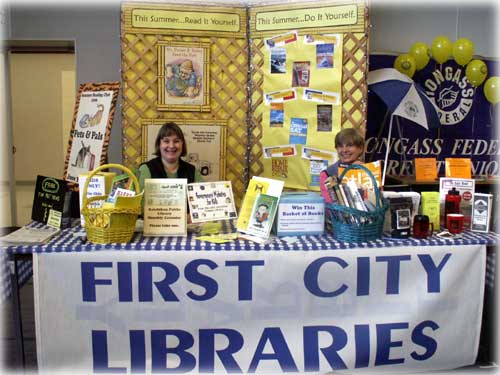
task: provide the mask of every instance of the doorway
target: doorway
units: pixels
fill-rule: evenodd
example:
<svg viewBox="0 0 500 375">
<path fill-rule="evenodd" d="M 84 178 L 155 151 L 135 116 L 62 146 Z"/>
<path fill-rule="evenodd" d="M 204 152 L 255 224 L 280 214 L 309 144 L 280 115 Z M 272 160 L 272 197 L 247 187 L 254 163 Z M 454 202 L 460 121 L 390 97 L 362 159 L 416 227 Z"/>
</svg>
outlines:
<svg viewBox="0 0 500 375">
<path fill-rule="evenodd" d="M 2 226 L 22 226 L 31 222 L 31 212 L 37 175 L 62 178 L 64 170 L 64 163 L 73 117 L 76 93 L 75 57 L 73 43 L 69 46 L 65 42 L 63 46 L 40 46 L 37 41 L 35 46 L 10 46 L 7 57 L 8 75 L 8 90 L 10 101 L 10 137 L 11 147 L 6 148 L 11 154 L 8 159 L 10 163 L 10 178 L 6 183 L 2 180 L 2 186 L 8 185 L 10 194 L 8 198 L 12 206 L 10 218 L 12 224 L 2 223 Z M 4 194 L 1 199 L 7 199 Z M 14 184 L 9 183 L 13 180 Z"/>
</svg>

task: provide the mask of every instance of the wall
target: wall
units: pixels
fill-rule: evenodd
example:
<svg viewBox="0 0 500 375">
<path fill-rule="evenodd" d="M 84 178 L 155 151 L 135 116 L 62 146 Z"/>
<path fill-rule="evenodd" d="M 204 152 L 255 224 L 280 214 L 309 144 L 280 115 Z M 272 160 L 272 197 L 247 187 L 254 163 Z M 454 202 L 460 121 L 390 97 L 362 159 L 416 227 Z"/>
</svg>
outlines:
<svg viewBox="0 0 500 375">
<path fill-rule="evenodd" d="M 10 4 L 10 39 L 17 40 L 21 39 L 38 40 L 75 40 L 77 90 L 80 83 L 91 82 L 120 81 L 121 54 L 120 47 L 120 2 L 113 2 L 100 5 L 93 3 L 87 5 L 63 4 Z M 108 156 L 110 162 L 121 162 L 121 124 L 120 93 L 117 103 L 117 109 L 113 124 Z"/>
<path fill-rule="evenodd" d="M 370 9 L 370 20 L 372 27 L 370 34 L 370 52 L 386 52 L 407 53 L 414 42 L 421 41 L 431 46 L 433 39 L 439 35 L 445 35 L 453 42 L 457 39 L 463 37 L 469 38 L 475 45 L 475 55 L 487 57 L 498 57 L 498 51 L 495 43 L 499 34 L 498 18 L 499 14 L 498 8 L 493 1 L 472 3 L 474 5 L 467 5 L 463 2 L 442 1 L 438 3 L 421 2 L 425 5 L 418 5 L 414 2 L 409 4 L 394 4 L 390 2 L 373 0 Z"/>
<path fill-rule="evenodd" d="M 54 39 L 63 40 L 74 39 L 76 46 L 77 83 L 116 80 L 121 80 L 120 71 L 120 2 L 110 2 L 100 5 L 92 2 L 88 5 L 62 4 L 58 5 L 10 4 L 10 39 Z M 437 35 L 446 35 L 453 41 L 459 37 L 467 37 L 475 43 L 476 54 L 488 57 L 498 57 L 494 44 L 497 39 L 493 34 L 498 35 L 498 26 L 495 21 L 498 17 L 498 11 L 492 0 L 469 5 L 453 3 L 448 0 L 437 5 L 430 3 L 419 5 L 415 2 L 408 5 L 394 4 L 390 2 L 373 0 L 371 4 L 370 14 L 372 27 L 370 34 L 370 51 L 406 53 L 414 42 L 423 41 L 430 44 Z M 109 162 L 121 162 L 121 116 L 116 116 L 114 121 L 109 152 Z M 116 114 L 120 114 L 119 107 Z"/>
</svg>

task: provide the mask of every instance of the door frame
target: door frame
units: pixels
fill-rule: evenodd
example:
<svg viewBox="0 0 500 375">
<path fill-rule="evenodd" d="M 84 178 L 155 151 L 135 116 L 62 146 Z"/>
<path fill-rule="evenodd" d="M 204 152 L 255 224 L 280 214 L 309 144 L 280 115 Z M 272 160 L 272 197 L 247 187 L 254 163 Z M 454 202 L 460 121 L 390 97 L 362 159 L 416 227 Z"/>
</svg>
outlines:
<svg viewBox="0 0 500 375">
<path fill-rule="evenodd" d="M 10 54 L 15 53 L 75 53 L 75 40 L 6 40 L 0 45 L 3 51 L 5 84 L 5 112 L 6 130 L 7 138 L 6 142 L 7 146 L 7 176 L 9 183 L 10 216 L 11 226 L 17 225 L 18 219 L 16 197 L 16 186 L 14 164 L 14 154 L 12 113 L 11 90 L 10 61 Z"/>
</svg>

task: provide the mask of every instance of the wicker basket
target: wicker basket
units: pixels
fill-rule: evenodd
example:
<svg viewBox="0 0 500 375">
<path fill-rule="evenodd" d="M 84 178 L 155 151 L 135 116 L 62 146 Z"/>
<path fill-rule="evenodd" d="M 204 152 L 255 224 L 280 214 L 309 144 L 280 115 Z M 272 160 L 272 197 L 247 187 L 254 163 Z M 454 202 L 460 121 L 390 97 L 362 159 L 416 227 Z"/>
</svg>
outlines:
<svg viewBox="0 0 500 375">
<path fill-rule="evenodd" d="M 141 205 L 142 195 L 137 178 L 128 168 L 118 164 L 105 164 L 92 171 L 86 180 L 83 190 L 82 209 L 81 211 L 85 221 L 85 227 L 88 240 L 93 243 L 101 244 L 129 242 L 133 235 L 137 218 L 141 211 Z M 131 177 L 136 191 L 136 195 L 132 197 L 121 197 L 126 203 L 125 207 L 91 207 L 91 202 L 101 201 L 105 201 L 108 195 L 98 196 L 87 198 L 87 191 L 89 183 L 94 175 L 103 170 L 110 168 L 114 168 L 122 170 Z"/>
<path fill-rule="evenodd" d="M 388 208 L 388 202 L 382 198 L 378 185 L 371 171 L 362 165 L 358 164 L 353 164 L 346 167 L 339 177 L 339 182 L 341 182 L 347 172 L 352 169 L 361 169 L 371 178 L 375 191 L 376 203 L 375 210 L 366 212 L 339 204 L 333 203 L 329 203 L 325 206 L 330 213 L 332 224 L 332 234 L 336 240 L 348 242 L 364 242 L 377 239 L 382 237 L 385 213 Z M 354 222 L 344 222 L 350 220 Z"/>
</svg>

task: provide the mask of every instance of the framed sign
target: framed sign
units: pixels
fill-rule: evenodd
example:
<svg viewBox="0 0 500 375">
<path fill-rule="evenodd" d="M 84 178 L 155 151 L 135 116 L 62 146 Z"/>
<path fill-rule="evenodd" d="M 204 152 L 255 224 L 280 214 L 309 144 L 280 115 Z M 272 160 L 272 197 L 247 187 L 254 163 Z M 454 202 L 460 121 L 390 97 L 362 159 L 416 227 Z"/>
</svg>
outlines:
<svg viewBox="0 0 500 375">
<path fill-rule="evenodd" d="M 103 83 L 89 83 L 81 84 L 78 91 L 75 107 L 73 120 L 66 157 L 64 171 L 64 179 L 78 184 L 78 176 L 83 173 L 93 170 L 106 162 L 106 156 L 116 104 L 119 88 L 119 82 L 105 82 Z"/>
<path fill-rule="evenodd" d="M 192 183 L 187 185 L 187 195 L 191 218 L 193 223 L 197 223 L 210 221 L 227 220 L 235 219 L 237 215 L 235 207 L 231 181 L 218 181 L 216 182 Z"/>
<path fill-rule="evenodd" d="M 161 41 L 157 43 L 158 63 L 158 100 L 157 109 L 161 111 L 197 111 L 210 112 L 209 97 L 209 79 L 210 43 L 183 42 L 171 41 Z"/>
<path fill-rule="evenodd" d="M 194 165 L 202 176 L 205 182 L 225 180 L 226 159 L 225 155 L 226 145 L 226 121 L 222 120 L 173 120 L 182 129 L 186 141 L 187 151 L 187 155 L 182 159 Z M 159 130 L 164 123 L 172 120 L 158 119 L 143 119 L 141 123 L 142 125 L 142 161 L 145 162 L 155 157 L 154 153 L 155 149 L 154 144 Z"/>
</svg>

